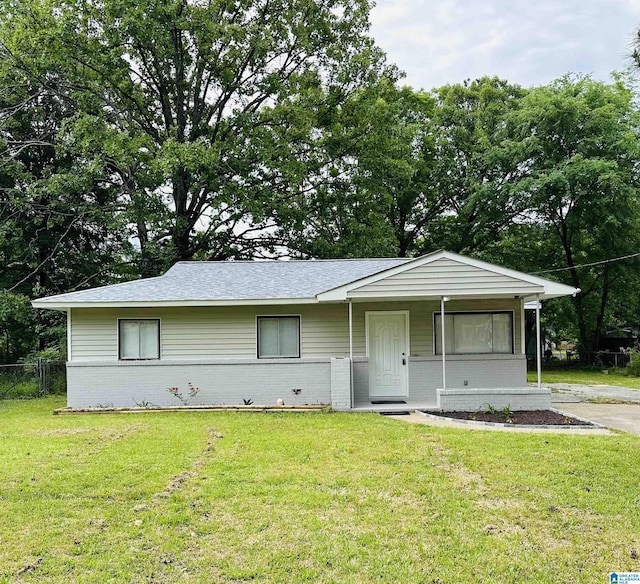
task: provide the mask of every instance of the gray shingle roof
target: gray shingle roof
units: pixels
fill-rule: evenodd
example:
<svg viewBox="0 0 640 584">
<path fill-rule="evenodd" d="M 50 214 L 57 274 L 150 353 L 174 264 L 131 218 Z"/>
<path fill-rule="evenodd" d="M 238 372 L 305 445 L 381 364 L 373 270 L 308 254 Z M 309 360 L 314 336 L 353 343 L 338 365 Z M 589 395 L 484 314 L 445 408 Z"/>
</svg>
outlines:
<svg viewBox="0 0 640 584">
<path fill-rule="evenodd" d="M 36 305 L 119 302 L 222 301 L 312 298 L 320 293 L 410 261 L 406 259 L 357 259 L 347 260 L 236 262 L 178 262 L 162 276 L 42 298 L 35 301 Z"/>
</svg>

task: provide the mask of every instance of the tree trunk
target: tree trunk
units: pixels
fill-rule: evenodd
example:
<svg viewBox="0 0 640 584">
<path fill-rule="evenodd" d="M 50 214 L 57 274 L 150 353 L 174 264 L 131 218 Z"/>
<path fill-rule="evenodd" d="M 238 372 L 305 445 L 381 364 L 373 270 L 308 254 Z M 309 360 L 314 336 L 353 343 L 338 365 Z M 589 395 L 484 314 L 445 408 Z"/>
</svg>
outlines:
<svg viewBox="0 0 640 584">
<path fill-rule="evenodd" d="M 603 283 L 602 292 L 599 310 L 596 322 L 596 327 L 594 333 L 594 350 L 599 350 L 599 343 L 602 332 L 606 307 L 608 300 L 610 284 L 608 264 L 605 264 L 603 271 Z"/>
<path fill-rule="evenodd" d="M 189 183 L 188 172 L 184 169 L 180 169 L 174 174 L 173 181 L 173 195 L 175 206 L 175 221 L 172 235 L 173 257 L 173 261 L 182 261 L 192 259 L 193 251 L 190 238 L 191 232 L 191 226 L 188 207 Z"/>
</svg>

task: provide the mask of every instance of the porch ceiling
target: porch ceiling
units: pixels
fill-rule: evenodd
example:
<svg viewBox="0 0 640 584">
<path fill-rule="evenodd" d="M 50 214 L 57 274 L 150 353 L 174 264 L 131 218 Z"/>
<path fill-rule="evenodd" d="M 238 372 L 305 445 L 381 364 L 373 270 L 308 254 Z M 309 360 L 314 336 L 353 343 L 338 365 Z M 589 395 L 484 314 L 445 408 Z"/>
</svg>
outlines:
<svg viewBox="0 0 640 584">
<path fill-rule="evenodd" d="M 427 294 L 405 294 L 399 293 L 391 295 L 357 295 L 347 294 L 345 300 L 349 300 L 355 303 L 406 301 L 426 301 L 439 302 L 443 296 L 451 301 L 460 300 L 513 299 L 523 299 L 527 301 L 535 300 L 536 295 L 526 295 L 522 292 L 498 293 L 464 293 L 464 294 L 442 290 L 443 291 Z M 539 294 L 541 299 L 546 298 L 541 291 Z"/>
</svg>

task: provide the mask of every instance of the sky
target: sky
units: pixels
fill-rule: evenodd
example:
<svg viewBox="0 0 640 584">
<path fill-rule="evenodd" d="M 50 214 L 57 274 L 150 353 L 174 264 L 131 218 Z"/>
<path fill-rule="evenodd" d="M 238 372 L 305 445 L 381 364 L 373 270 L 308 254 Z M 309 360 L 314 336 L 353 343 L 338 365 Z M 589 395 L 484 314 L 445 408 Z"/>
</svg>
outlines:
<svg viewBox="0 0 640 584">
<path fill-rule="evenodd" d="M 391 61 L 407 74 L 402 83 L 418 88 L 428 89 L 487 75 L 495 75 L 524 86 L 545 84 L 569 72 L 591 74 L 595 79 L 607 81 L 612 70 L 625 70 L 632 63 L 629 57 L 631 42 L 640 23 L 640 0 L 379 0 L 371 13 L 372 35 Z"/>
</svg>

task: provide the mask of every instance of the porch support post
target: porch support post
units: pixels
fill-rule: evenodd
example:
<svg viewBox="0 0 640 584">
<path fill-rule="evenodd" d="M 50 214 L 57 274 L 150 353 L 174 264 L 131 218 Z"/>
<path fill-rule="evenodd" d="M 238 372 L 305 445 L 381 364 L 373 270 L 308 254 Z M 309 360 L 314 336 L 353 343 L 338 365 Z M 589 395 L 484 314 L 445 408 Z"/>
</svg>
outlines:
<svg viewBox="0 0 640 584">
<path fill-rule="evenodd" d="M 446 344 L 445 339 L 445 303 L 449 298 L 442 296 L 441 299 L 441 341 L 442 368 L 442 389 L 446 391 L 446 363 L 445 348 Z"/>
<path fill-rule="evenodd" d="M 527 351 L 526 342 L 526 321 L 525 300 L 521 298 L 521 308 L 520 312 L 521 314 L 520 318 L 521 340 L 521 353 L 526 356 Z"/>
<path fill-rule="evenodd" d="M 540 314 L 540 302 L 539 295 L 536 295 L 536 351 L 537 373 L 537 383 L 538 389 L 541 389 L 541 337 Z"/>
<path fill-rule="evenodd" d="M 72 361 L 72 332 L 71 328 L 72 324 L 72 309 L 68 307 L 66 316 L 67 328 L 67 361 Z"/>
<path fill-rule="evenodd" d="M 348 301 L 348 310 L 349 332 L 349 348 L 350 370 L 350 401 L 351 399 L 350 407 L 353 408 L 355 403 L 354 396 L 354 384 L 353 373 L 354 369 L 353 364 L 353 317 L 352 302 L 350 298 Z"/>
</svg>

